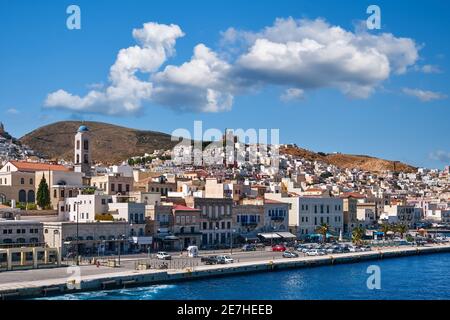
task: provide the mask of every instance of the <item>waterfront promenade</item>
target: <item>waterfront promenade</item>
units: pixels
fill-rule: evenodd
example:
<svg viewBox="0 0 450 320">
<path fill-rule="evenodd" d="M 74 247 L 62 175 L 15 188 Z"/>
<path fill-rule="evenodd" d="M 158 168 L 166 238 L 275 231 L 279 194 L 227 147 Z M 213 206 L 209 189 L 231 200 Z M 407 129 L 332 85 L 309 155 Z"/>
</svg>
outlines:
<svg viewBox="0 0 450 320">
<path fill-rule="evenodd" d="M 199 265 L 180 269 L 158 270 L 153 269 L 147 270 L 135 270 L 135 259 L 123 259 L 121 268 L 99 267 L 92 265 L 79 266 L 79 269 L 71 267 L 62 268 L 14 271 L 0 273 L 0 295 L 1 299 L 28 297 L 39 297 L 52 294 L 60 294 L 81 291 L 120 288 L 139 285 L 153 284 L 184 280 L 192 280 L 198 278 L 223 276 L 235 274 L 279 270 L 287 268 L 296 268 L 354 262 L 429 253 L 450 252 L 450 244 L 443 245 L 432 245 L 421 247 L 391 247 L 369 251 L 310 257 L 303 257 L 288 259 L 281 258 L 281 253 L 265 252 L 248 253 L 238 252 L 234 253 L 233 257 L 237 262 L 225 265 Z"/>
</svg>

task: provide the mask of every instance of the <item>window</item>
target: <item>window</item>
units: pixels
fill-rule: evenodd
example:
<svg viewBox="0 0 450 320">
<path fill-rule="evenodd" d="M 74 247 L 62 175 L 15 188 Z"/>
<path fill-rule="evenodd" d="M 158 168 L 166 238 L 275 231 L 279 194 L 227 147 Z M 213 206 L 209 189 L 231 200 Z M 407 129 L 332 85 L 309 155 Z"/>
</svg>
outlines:
<svg viewBox="0 0 450 320">
<path fill-rule="evenodd" d="M 33 183 L 33 179 L 31 177 L 29 181 L 30 185 L 34 184 Z"/>
<path fill-rule="evenodd" d="M 81 149 L 80 148 L 80 142 L 78 139 L 76 144 L 77 146 L 77 150 Z"/>
<path fill-rule="evenodd" d="M 83 144 L 84 146 L 84 150 L 88 150 L 89 148 L 89 141 L 88 140 L 84 140 Z"/>
<path fill-rule="evenodd" d="M 21 178 L 21 183 L 22 185 L 25 184 L 25 179 L 23 178 Z"/>
<path fill-rule="evenodd" d="M 111 183 L 111 191 L 114 192 L 115 192 L 115 184 L 113 183 Z"/>
<path fill-rule="evenodd" d="M 130 190 L 130 185 L 128 184 L 126 184 L 126 192 L 129 192 Z"/>
</svg>

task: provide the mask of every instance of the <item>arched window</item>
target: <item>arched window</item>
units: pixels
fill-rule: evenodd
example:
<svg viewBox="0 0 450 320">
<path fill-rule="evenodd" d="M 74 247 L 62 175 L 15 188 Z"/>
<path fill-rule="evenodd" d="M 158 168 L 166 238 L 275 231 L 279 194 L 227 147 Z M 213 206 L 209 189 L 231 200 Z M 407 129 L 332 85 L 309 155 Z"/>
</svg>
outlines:
<svg viewBox="0 0 450 320">
<path fill-rule="evenodd" d="M 28 193 L 27 199 L 28 203 L 34 203 L 35 201 L 35 192 L 33 190 L 29 190 Z"/>
<path fill-rule="evenodd" d="M 76 145 L 78 147 L 76 147 L 78 151 L 80 148 L 80 142 L 81 141 L 77 140 Z"/>
<path fill-rule="evenodd" d="M 76 156 L 76 164 L 79 164 L 80 162 L 80 157 L 78 153 Z"/>
<path fill-rule="evenodd" d="M 25 203 L 27 201 L 27 197 L 26 192 L 25 190 L 20 190 L 19 193 L 19 202 L 21 203 Z"/>
<path fill-rule="evenodd" d="M 33 185 L 33 180 L 31 177 L 29 180 L 30 185 Z"/>
<path fill-rule="evenodd" d="M 46 235 L 48 233 L 48 229 L 45 229 L 44 232 Z"/>
<path fill-rule="evenodd" d="M 84 140 L 83 145 L 84 143 L 84 150 L 89 150 L 89 141 L 88 140 Z"/>
</svg>

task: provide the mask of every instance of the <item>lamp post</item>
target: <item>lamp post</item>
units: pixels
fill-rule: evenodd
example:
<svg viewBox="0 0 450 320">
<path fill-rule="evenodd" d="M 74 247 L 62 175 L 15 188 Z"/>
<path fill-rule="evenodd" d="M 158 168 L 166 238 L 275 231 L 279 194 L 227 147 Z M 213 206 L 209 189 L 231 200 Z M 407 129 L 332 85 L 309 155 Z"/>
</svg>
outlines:
<svg viewBox="0 0 450 320">
<path fill-rule="evenodd" d="M 230 236 L 231 236 L 230 239 L 230 253 L 232 256 L 233 250 L 233 246 L 234 234 L 236 230 L 234 229 L 232 229 Z"/>
<path fill-rule="evenodd" d="M 76 264 L 78 267 L 79 263 L 79 207 L 82 202 L 80 200 L 79 202 L 75 202 L 77 205 L 77 211 L 76 228 Z"/>
</svg>

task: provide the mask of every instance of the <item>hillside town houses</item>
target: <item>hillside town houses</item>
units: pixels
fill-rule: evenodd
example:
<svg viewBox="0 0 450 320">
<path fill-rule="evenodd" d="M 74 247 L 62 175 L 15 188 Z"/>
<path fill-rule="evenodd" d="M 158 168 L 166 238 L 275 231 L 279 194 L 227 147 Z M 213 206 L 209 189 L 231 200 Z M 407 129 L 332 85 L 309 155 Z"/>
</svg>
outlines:
<svg viewBox="0 0 450 320">
<path fill-rule="evenodd" d="M 300 157 L 281 153 L 278 171 L 270 167 L 270 162 L 261 154 L 258 164 L 244 160 L 258 148 L 234 141 L 243 153 L 243 159 L 228 164 L 200 165 L 185 164 L 166 158 L 171 150 L 157 150 L 151 153 L 151 161 L 130 164 L 126 162 L 112 166 L 93 163 L 91 133 L 83 124 L 74 135 L 74 157 L 60 163 L 53 163 L 43 160 L 25 160 L 21 157 L 7 159 L 0 170 L 0 245 L 17 246 L 40 243 L 46 246 L 59 248 L 63 254 L 69 254 L 74 245 L 87 254 L 122 251 L 181 250 L 193 245 L 203 248 L 225 248 L 238 244 L 276 239 L 280 241 L 295 241 L 317 236 L 317 229 L 324 224 L 328 225 L 330 235 L 337 238 L 350 237 L 353 229 L 359 227 L 373 229 L 383 223 L 401 223 L 415 229 L 424 220 L 445 224 L 450 222 L 450 175 L 448 166 L 443 170 L 419 169 L 413 173 L 390 171 L 375 173 L 354 169 L 344 169 L 318 161 L 310 161 Z M 37 206 L 37 194 L 41 183 L 45 179 L 51 201 L 46 209 Z M 0 155 L 8 148 L 5 138 L 0 139 Z"/>
</svg>

